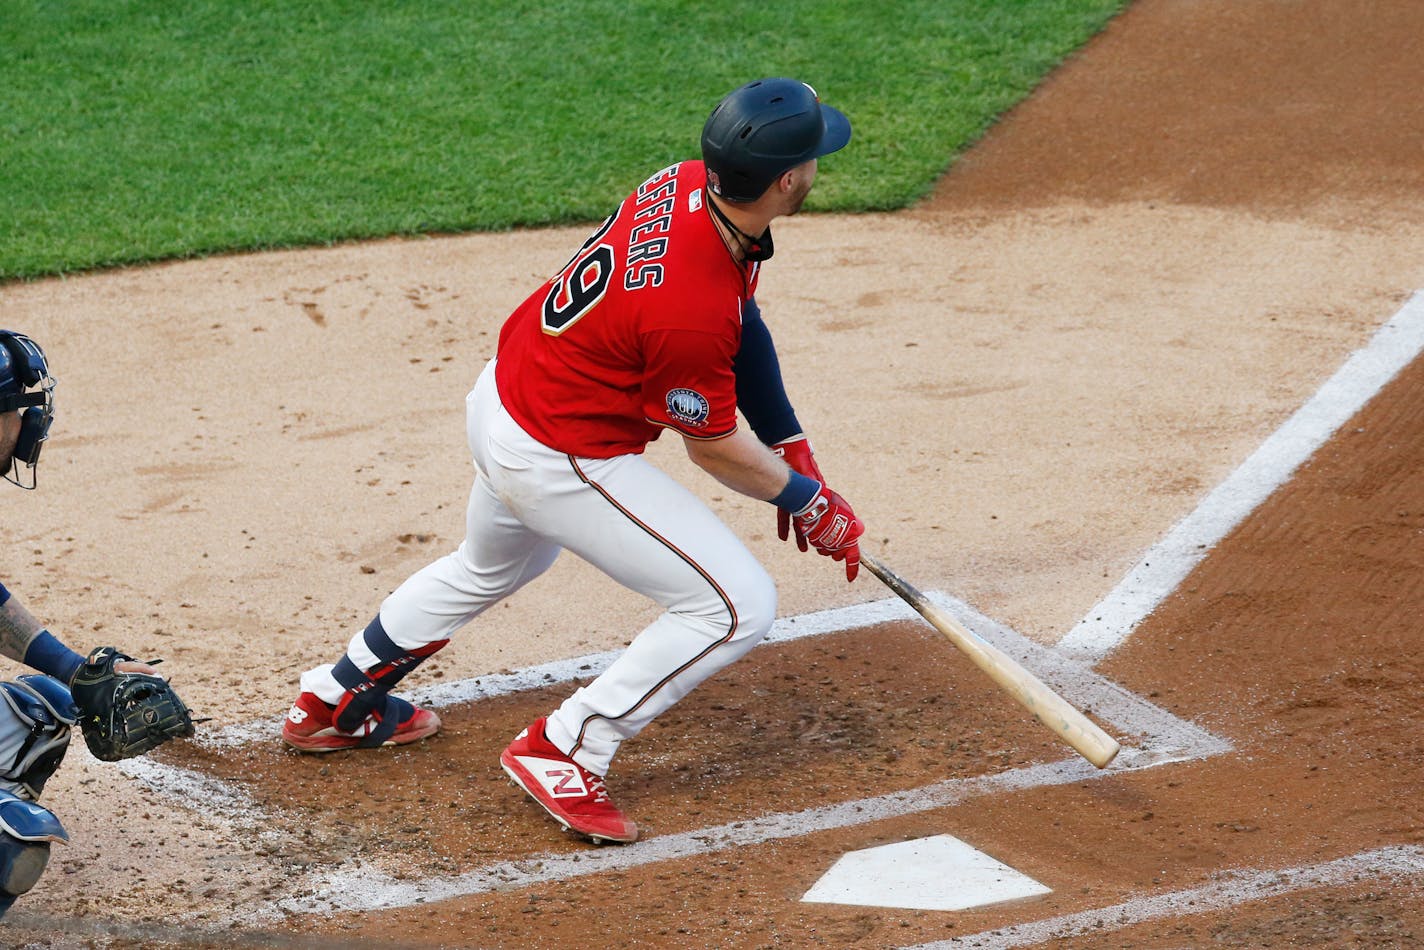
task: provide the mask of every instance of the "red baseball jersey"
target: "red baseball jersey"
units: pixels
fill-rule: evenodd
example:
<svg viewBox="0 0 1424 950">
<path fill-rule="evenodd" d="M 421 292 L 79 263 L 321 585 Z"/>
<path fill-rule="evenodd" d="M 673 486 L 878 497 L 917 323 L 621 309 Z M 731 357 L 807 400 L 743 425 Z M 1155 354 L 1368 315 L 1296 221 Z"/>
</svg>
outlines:
<svg viewBox="0 0 1424 950">
<path fill-rule="evenodd" d="M 504 323 L 498 344 L 496 380 L 501 400 L 516 421 L 541 443 L 575 456 L 601 458 L 640 452 L 667 427 L 698 440 L 729 436 L 737 427 L 733 360 L 740 347 L 742 307 L 755 291 L 759 265 L 738 262 L 727 249 L 706 206 L 706 169 L 701 161 L 687 161 L 659 171 L 638 187 L 594 233 L 559 273 L 533 293 Z"/>
</svg>

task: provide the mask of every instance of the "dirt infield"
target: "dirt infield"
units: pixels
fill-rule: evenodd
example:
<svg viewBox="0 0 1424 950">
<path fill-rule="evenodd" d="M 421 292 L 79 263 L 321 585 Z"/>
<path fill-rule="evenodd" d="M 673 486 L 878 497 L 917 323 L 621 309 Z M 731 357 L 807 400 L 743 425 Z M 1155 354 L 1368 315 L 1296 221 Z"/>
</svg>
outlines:
<svg viewBox="0 0 1424 950">
<path fill-rule="evenodd" d="M 119 770 L 75 750 L 46 796 L 75 839 L 0 928 L 0 943 L 17 946 L 806 947 L 1423 946 L 1418 619 L 1424 612 L 1424 362 L 1412 361 L 1219 542 L 1121 644 L 1085 661 L 1055 647 L 1424 286 L 1423 64 L 1413 50 L 1424 7 L 1409 0 L 1138 0 L 957 164 L 923 205 L 902 214 L 788 220 L 759 294 L 823 470 L 868 522 L 867 545 L 920 587 L 959 597 L 1082 695 L 1125 742 L 1121 766 L 1101 774 L 1085 766 L 921 622 L 877 614 L 889 593 L 868 577 L 847 587 L 828 563 L 777 543 L 767 507 L 723 494 L 663 440 L 650 453 L 715 505 L 777 577 L 785 631 L 828 614 L 869 620 L 767 643 L 663 717 L 618 756 L 609 789 L 647 832 L 637 846 L 597 849 L 566 837 L 506 782 L 496 756 L 512 735 L 594 671 L 557 663 L 620 648 L 653 612 L 572 558 L 469 629 L 407 682 L 447 698 L 441 735 L 402 750 L 308 758 L 281 749 L 274 732 L 301 670 L 327 659 L 407 574 L 457 543 L 468 477 L 462 402 L 509 309 L 584 237 L 583 229 L 442 238 L 215 259 L 0 288 L 7 323 L 44 343 L 60 380 L 59 414 L 37 493 L 10 500 L 8 585 L 69 642 L 157 656 L 208 723 L 207 737 Z M 942 834 L 952 834 L 1048 886 L 1049 895 L 957 912 L 806 903 L 800 898 L 845 851 Z"/>
</svg>

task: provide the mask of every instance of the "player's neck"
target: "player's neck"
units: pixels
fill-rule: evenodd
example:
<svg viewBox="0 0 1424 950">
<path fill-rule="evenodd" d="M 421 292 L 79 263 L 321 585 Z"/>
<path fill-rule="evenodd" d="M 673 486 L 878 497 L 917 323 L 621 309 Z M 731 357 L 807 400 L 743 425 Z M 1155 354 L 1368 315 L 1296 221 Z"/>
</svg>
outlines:
<svg viewBox="0 0 1424 950">
<path fill-rule="evenodd" d="M 750 203 L 731 202 L 709 193 L 709 198 L 723 214 L 737 229 L 749 234 L 759 234 L 766 230 L 777 215 L 769 206 L 769 202 L 762 200 Z"/>
<path fill-rule="evenodd" d="M 776 215 L 760 208 L 761 202 L 748 205 L 727 202 L 709 193 L 708 197 L 712 219 L 729 251 L 736 260 L 763 259 L 770 248 L 769 225 Z M 764 247 L 762 254 L 757 252 Z"/>
</svg>

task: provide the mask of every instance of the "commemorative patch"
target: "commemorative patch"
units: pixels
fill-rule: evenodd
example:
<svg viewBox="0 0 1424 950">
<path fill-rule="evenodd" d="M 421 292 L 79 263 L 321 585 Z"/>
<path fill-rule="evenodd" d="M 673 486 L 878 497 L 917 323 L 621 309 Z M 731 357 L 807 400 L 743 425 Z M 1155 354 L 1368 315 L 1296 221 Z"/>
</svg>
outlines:
<svg viewBox="0 0 1424 950">
<path fill-rule="evenodd" d="M 670 417 L 686 425 L 699 428 L 707 425 L 710 408 L 708 401 L 703 395 L 691 389 L 677 388 L 668 392 L 666 398 L 667 411 Z"/>
</svg>

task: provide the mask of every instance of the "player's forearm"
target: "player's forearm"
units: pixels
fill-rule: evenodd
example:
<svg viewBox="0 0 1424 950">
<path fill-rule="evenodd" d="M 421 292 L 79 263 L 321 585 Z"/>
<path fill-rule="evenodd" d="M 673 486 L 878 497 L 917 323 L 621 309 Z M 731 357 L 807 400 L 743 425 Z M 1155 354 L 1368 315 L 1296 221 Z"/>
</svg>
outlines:
<svg viewBox="0 0 1424 950">
<path fill-rule="evenodd" d="M 769 501 L 776 497 L 785 489 L 791 473 L 787 465 L 749 432 L 740 429 L 726 438 L 708 441 L 685 439 L 687 453 L 693 462 L 726 487 L 753 498 Z"/>
<path fill-rule="evenodd" d="M 29 666 L 41 672 L 67 682 L 84 660 L 46 630 L 43 625 L 0 583 L 0 654 Z"/>
<path fill-rule="evenodd" d="M 7 596 L 0 605 L 0 654 L 17 661 L 24 662 L 26 652 L 32 642 L 43 631 L 43 626 L 14 596 Z"/>
</svg>

